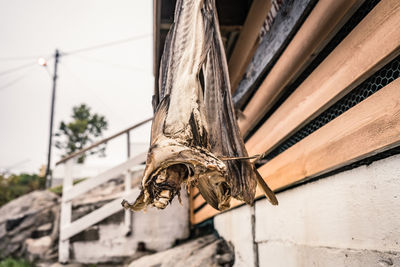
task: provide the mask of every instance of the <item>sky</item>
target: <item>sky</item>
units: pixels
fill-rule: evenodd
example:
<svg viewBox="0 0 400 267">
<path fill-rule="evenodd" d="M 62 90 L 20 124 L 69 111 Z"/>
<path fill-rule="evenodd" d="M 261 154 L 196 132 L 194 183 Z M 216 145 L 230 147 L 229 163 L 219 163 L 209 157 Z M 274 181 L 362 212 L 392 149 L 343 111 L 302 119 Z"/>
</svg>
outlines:
<svg viewBox="0 0 400 267">
<path fill-rule="evenodd" d="M 89 50 L 61 57 L 59 65 L 55 108 L 54 129 L 56 130 L 62 120 L 69 122 L 73 106 L 84 103 L 90 106 L 92 111 L 105 116 L 110 125 L 103 136 L 108 136 L 152 116 L 151 97 L 153 93 L 152 52 L 152 1 L 144 0 L 0 0 L 0 171 L 8 170 L 13 173 L 27 172 L 36 173 L 47 160 L 52 79 L 54 61 L 52 57 L 56 48 L 65 53 L 80 49 L 137 37 L 137 39 L 112 46 Z M 88 163 L 95 165 L 111 165 L 126 159 L 126 140 L 124 136 L 108 143 L 106 159 L 93 158 Z M 150 124 L 131 133 L 131 143 L 149 142 Z M 35 63 L 39 57 L 49 58 L 47 69 Z M 60 157 L 62 152 L 53 147 L 52 166 Z M 8 71 L 23 65 L 30 65 L 15 71 Z"/>
</svg>

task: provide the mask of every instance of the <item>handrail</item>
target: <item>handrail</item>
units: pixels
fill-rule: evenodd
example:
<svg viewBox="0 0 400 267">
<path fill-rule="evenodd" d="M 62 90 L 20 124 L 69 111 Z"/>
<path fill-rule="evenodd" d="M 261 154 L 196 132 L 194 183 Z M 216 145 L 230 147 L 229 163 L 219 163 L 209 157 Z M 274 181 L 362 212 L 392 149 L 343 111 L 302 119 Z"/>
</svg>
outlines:
<svg viewBox="0 0 400 267">
<path fill-rule="evenodd" d="M 132 130 L 152 120 L 154 118 L 149 118 L 132 126 L 113 135 L 103 139 L 89 146 L 71 154 L 63 158 L 57 162 L 56 161 L 56 165 L 58 165 L 67 161 L 69 161 L 68 160 L 80 155 L 93 148 L 109 141 L 110 140 L 115 138 L 123 134 L 128 133 Z"/>
</svg>

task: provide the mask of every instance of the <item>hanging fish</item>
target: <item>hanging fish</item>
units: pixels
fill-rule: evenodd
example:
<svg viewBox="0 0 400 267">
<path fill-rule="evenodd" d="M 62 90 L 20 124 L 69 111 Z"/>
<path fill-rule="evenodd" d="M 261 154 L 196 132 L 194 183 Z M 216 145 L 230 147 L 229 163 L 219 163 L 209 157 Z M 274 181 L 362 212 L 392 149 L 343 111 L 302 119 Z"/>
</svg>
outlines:
<svg viewBox="0 0 400 267">
<path fill-rule="evenodd" d="M 254 199 L 257 182 L 273 205 L 278 205 L 277 199 L 250 161 L 236 122 L 231 95 L 227 65 L 221 39 L 214 0 L 177 0 L 174 22 L 167 37 L 160 66 L 159 90 L 153 98 L 153 107 L 155 111 L 151 134 L 151 143 L 148 153 L 140 195 L 133 204 L 123 201 L 122 205 L 127 209 L 138 211 L 149 205 L 162 209 L 166 207 L 176 195 L 180 196 L 181 184 L 196 186 L 205 200 L 215 209 L 224 210 L 230 207 L 231 196 L 252 206 Z M 205 82 L 200 83 L 200 75 Z"/>
</svg>

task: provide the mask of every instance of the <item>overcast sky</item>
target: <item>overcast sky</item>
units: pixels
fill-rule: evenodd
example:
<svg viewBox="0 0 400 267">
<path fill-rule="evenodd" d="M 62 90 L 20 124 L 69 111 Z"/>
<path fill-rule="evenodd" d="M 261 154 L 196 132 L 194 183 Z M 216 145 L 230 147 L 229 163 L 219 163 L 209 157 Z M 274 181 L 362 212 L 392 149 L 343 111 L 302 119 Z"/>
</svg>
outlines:
<svg viewBox="0 0 400 267">
<path fill-rule="evenodd" d="M 69 120 L 73 106 L 82 103 L 88 104 L 94 112 L 105 115 L 109 122 L 109 128 L 105 136 L 112 134 L 152 115 L 151 100 L 153 89 L 152 60 L 152 1 L 145 0 L 0 0 L 0 169 L 10 168 L 12 172 L 38 172 L 41 165 L 46 163 L 49 126 L 51 90 L 51 78 L 44 68 L 35 63 L 39 56 L 51 56 L 57 47 L 62 53 L 142 35 L 140 39 L 122 44 L 65 56 L 60 59 L 55 111 L 55 130 L 62 120 Z M 107 163 L 116 162 L 126 157 L 126 139 L 122 138 L 109 144 Z M 132 142 L 148 142 L 150 129 L 148 125 L 133 133 Z M 13 72 L 3 73 L 30 62 L 32 66 Z M 53 163 L 60 158 L 60 151 L 53 149 Z M 54 61 L 50 59 L 48 63 L 52 74 Z"/>
</svg>

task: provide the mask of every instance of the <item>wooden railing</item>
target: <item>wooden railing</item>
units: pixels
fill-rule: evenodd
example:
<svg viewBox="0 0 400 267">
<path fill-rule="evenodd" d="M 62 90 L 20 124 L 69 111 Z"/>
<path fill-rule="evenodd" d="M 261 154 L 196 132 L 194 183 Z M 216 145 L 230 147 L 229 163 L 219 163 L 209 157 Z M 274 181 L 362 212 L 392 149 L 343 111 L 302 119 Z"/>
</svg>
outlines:
<svg viewBox="0 0 400 267">
<path fill-rule="evenodd" d="M 65 172 L 63 183 L 63 190 L 61 207 L 60 226 L 59 249 L 59 261 L 63 263 L 68 262 L 70 255 L 70 246 L 69 239 L 73 236 L 83 231 L 89 227 L 118 212 L 122 210 L 121 202 L 123 198 L 130 200 L 134 200 L 138 196 L 139 192 L 139 188 L 132 188 L 132 184 L 137 186 L 140 182 L 140 177 L 136 181 L 132 181 L 132 173 L 144 170 L 146 157 L 146 153 L 142 153 L 132 158 L 130 154 L 130 131 L 152 120 L 147 119 L 113 135 L 91 145 L 64 158 L 57 162 L 55 165 L 64 164 Z M 73 186 L 73 166 L 76 158 L 88 151 L 96 147 L 120 136 L 124 134 L 127 136 L 127 150 L 128 160 L 122 163 L 93 177 L 87 179 Z M 72 216 L 72 201 L 92 189 L 118 177 L 124 177 L 124 184 L 125 190 L 109 202 L 98 209 L 74 221 L 71 220 Z M 129 211 L 125 211 L 125 218 L 124 220 L 126 232 L 129 232 L 131 227 L 131 216 Z"/>
</svg>

